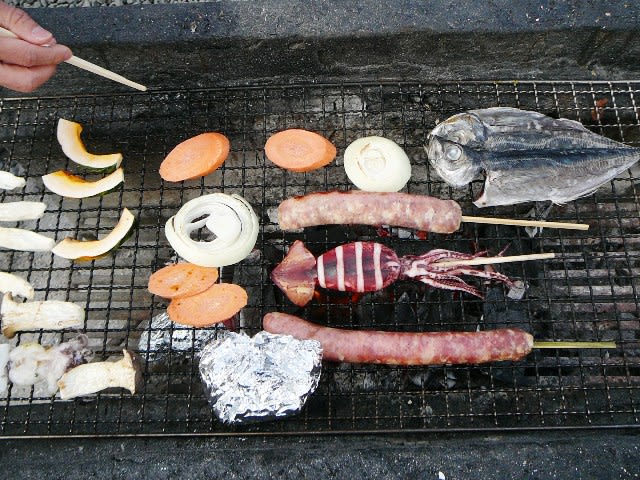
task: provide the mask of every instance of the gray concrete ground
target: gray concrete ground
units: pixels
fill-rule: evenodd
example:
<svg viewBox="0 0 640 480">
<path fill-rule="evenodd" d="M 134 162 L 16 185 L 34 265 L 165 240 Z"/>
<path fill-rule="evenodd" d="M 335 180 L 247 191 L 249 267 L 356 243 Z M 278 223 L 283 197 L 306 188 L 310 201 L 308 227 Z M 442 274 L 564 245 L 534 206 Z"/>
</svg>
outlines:
<svg viewBox="0 0 640 480">
<path fill-rule="evenodd" d="M 490 480 L 529 479 L 634 479 L 640 475 L 638 436 L 619 432 L 548 432 L 533 434 L 523 434 L 405 437 L 349 437 L 197 438 L 86 440 L 48 440 L 5 442 L 0 449 L 0 474 L 4 471 L 2 478 L 47 479 L 95 478 L 102 479 L 211 479 L 288 478 L 365 479 L 369 478 L 447 480 L 477 479 Z"/>
</svg>

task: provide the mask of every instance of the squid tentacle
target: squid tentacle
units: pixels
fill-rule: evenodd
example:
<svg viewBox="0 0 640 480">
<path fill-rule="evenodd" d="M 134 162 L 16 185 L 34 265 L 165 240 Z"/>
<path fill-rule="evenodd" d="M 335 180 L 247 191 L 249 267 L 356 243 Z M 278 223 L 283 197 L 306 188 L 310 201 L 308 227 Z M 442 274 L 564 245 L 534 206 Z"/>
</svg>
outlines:
<svg viewBox="0 0 640 480">
<path fill-rule="evenodd" d="M 455 276 L 449 275 L 441 275 L 436 278 L 424 275 L 426 276 L 414 277 L 412 278 L 435 288 L 456 291 L 462 291 L 483 299 L 483 296 L 477 288 L 467 283 L 463 280 Z"/>
<path fill-rule="evenodd" d="M 463 265 L 437 265 L 440 260 L 469 260 L 488 255 L 486 250 L 471 254 L 442 249 L 436 249 L 419 256 L 408 255 L 400 258 L 401 266 L 400 277 L 418 280 L 431 286 L 451 290 L 460 290 L 482 298 L 479 290 L 459 278 L 460 274 L 498 281 L 513 286 L 513 281 L 501 273 L 479 269 Z M 499 256 L 505 252 L 506 248 L 500 252 Z"/>
</svg>

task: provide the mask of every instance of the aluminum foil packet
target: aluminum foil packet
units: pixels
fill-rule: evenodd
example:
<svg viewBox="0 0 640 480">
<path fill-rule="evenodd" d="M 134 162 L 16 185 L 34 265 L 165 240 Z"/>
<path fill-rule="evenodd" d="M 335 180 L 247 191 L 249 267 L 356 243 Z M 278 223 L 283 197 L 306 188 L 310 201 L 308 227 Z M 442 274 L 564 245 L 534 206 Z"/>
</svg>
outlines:
<svg viewBox="0 0 640 480">
<path fill-rule="evenodd" d="M 212 327 L 207 329 L 198 329 L 173 323 L 166 312 L 153 317 L 150 322 L 146 321 L 141 324 L 140 328 L 144 329 L 141 334 L 138 344 L 138 351 L 141 356 L 147 358 L 149 362 L 159 361 L 166 357 L 170 352 L 188 354 L 193 350 L 195 358 L 199 357 L 204 346 L 217 339 L 225 337 L 229 332 L 221 326 Z"/>
<path fill-rule="evenodd" d="M 229 333 L 227 337 L 208 344 L 202 351 L 199 369 L 208 400 L 218 418 L 224 423 L 237 423 L 253 420 L 266 420 L 285 416 L 298 412 L 304 405 L 307 399 L 315 390 L 320 380 L 322 352 L 321 344 L 314 340 L 298 340 L 291 336 L 271 334 L 263 331 L 251 338 L 243 333 Z"/>
</svg>

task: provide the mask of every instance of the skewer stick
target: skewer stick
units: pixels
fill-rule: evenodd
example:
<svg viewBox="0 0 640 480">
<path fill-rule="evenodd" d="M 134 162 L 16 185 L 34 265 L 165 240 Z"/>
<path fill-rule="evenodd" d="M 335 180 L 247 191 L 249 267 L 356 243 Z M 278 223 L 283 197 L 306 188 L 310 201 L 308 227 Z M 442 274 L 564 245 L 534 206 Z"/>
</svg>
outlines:
<svg viewBox="0 0 640 480">
<path fill-rule="evenodd" d="M 557 222 L 539 221 L 527 220 L 507 219 L 486 217 L 464 216 L 461 217 L 461 222 L 489 224 L 522 226 L 554 228 L 580 230 L 588 230 L 589 226 L 588 224 Z"/>
<path fill-rule="evenodd" d="M 147 87 L 138 83 L 132 81 L 118 74 L 85 60 L 75 56 L 73 56 L 65 62 L 98 75 L 125 85 L 141 91 L 147 91 Z M 19 36 L 8 30 L 0 27 L 0 36 L 15 38 Z"/>
<path fill-rule="evenodd" d="M 552 253 L 543 253 L 539 254 L 529 254 L 510 256 L 484 257 L 479 257 L 468 260 L 450 260 L 434 262 L 433 265 L 440 266 L 447 266 L 466 265 L 464 266 L 494 264 L 516 262 L 520 261 L 539 260 L 554 258 L 556 254 Z"/>
<path fill-rule="evenodd" d="M 611 341 L 593 342 L 583 341 L 570 342 L 572 341 L 534 341 L 533 348 L 538 349 L 610 349 L 616 349 L 617 345 L 615 342 Z"/>
</svg>

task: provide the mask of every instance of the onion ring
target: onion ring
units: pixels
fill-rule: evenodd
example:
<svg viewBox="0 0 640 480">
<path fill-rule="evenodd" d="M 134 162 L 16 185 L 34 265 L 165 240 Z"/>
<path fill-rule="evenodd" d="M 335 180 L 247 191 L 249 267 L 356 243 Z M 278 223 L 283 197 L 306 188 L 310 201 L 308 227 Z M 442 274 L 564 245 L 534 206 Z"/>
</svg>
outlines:
<svg viewBox="0 0 640 480">
<path fill-rule="evenodd" d="M 165 226 L 165 234 L 173 249 L 184 259 L 194 264 L 206 267 L 220 267 L 235 264 L 249 255 L 255 245 L 259 231 L 259 224 L 258 219 L 251 206 L 245 199 L 238 195 L 229 195 L 222 193 L 215 193 L 202 196 L 185 203 L 173 217 L 169 218 Z M 216 237 L 208 242 L 191 239 L 191 233 L 203 227 L 208 228 Z"/>
</svg>

